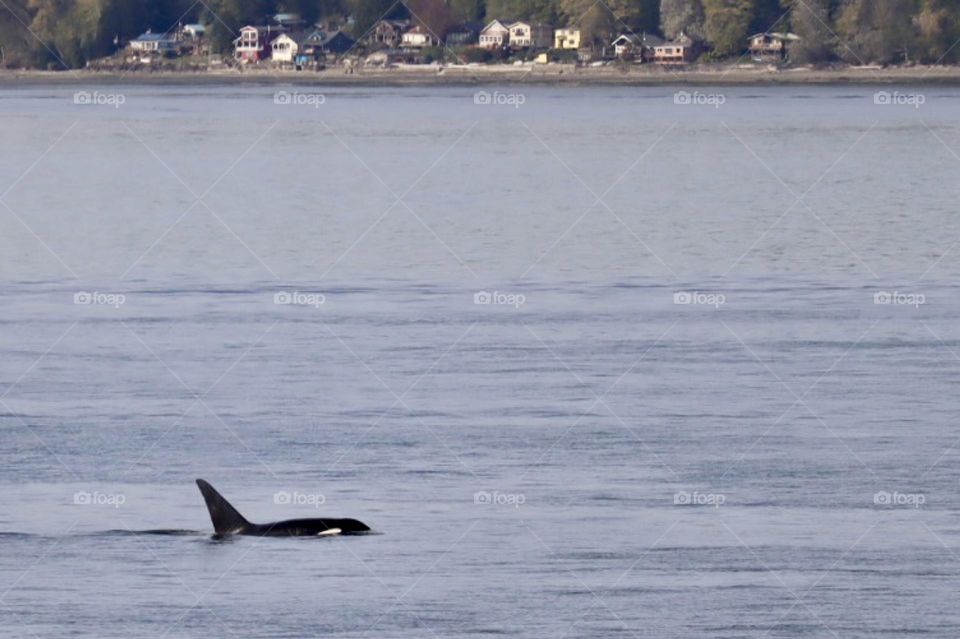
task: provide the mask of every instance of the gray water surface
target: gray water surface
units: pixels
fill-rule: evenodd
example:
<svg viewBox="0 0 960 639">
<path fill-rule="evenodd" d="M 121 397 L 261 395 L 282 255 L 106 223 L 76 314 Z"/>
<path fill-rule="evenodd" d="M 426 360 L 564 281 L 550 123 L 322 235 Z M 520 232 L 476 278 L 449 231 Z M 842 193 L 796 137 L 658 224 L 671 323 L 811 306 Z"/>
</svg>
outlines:
<svg viewBox="0 0 960 639">
<path fill-rule="evenodd" d="M 700 88 L 723 104 L 676 104 L 674 88 L 537 88 L 483 87 L 524 97 L 520 107 L 476 104 L 469 88 L 33 87 L 0 93 L 0 637 L 957 637 L 960 552 L 958 272 L 960 268 L 960 89 L 922 87 L 923 105 L 875 104 L 875 88 Z M 328 515 L 361 519 L 380 534 L 355 537 L 215 540 L 196 478 L 207 478 L 252 521 Z M 73 104 L 76 89 L 124 98 L 120 106 Z M 292 104 L 276 104 L 275 91 L 298 92 Z"/>
</svg>

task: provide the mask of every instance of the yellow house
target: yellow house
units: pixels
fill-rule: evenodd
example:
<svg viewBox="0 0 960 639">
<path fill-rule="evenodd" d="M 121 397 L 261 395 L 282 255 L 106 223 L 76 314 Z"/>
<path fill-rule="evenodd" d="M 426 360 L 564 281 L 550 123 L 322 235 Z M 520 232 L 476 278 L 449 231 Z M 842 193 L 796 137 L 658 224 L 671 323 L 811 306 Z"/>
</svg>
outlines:
<svg viewBox="0 0 960 639">
<path fill-rule="evenodd" d="M 580 48 L 581 37 L 581 33 L 579 29 L 563 28 L 565 29 L 556 29 L 554 33 L 554 48 L 559 49 L 570 49 L 575 50 Z"/>
</svg>

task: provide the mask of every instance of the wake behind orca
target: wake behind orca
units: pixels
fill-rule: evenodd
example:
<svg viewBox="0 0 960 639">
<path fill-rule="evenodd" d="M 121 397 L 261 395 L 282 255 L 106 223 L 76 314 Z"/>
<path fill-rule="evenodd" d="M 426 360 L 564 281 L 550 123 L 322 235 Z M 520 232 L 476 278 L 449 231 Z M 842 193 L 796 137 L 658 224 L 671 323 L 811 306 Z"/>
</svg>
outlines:
<svg viewBox="0 0 960 639">
<path fill-rule="evenodd" d="M 248 521 L 207 482 L 197 478 L 196 482 L 206 502 L 217 537 L 230 535 L 281 536 L 321 536 L 343 534 L 362 534 L 372 531 L 369 527 L 356 519 L 336 519 L 332 518 L 314 519 L 296 519 L 264 524 L 256 524 Z"/>
</svg>

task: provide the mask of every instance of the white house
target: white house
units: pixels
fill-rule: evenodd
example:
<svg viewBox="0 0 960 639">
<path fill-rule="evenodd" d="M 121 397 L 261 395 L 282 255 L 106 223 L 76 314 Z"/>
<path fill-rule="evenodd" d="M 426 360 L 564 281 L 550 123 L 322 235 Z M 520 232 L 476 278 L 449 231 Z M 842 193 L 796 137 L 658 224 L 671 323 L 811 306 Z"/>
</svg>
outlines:
<svg viewBox="0 0 960 639">
<path fill-rule="evenodd" d="M 245 26 L 240 29 L 240 34 L 233 42 L 235 49 L 235 59 L 240 62 L 252 63 L 267 59 L 271 57 L 270 43 L 287 30 L 277 25 L 269 25 L 267 26 Z"/>
<path fill-rule="evenodd" d="M 416 25 L 405 31 L 402 35 L 401 46 L 411 48 L 419 48 L 434 47 L 439 45 L 438 39 L 427 29 L 420 25 Z"/>
<path fill-rule="evenodd" d="M 509 25 L 509 45 L 513 48 L 547 48 L 551 46 L 553 39 L 553 29 L 549 25 L 539 24 L 532 24 L 524 22 L 516 22 Z"/>
<path fill-rule="evenodd" d="M 299 48 L 298 42 L 284 32 L 270 42 L 271 48 L 271 61 L 278 63 L 293 63 Z"/>
<path fill-rule="evenodd" d="M 567 28 L 556 29 L 554 33 L 554 48 L 559 49 L 570 49 L 575 50 L 580 48 L 581 37 L 581 33 L 579 29 Z"/>
<path fill-rule="evenodd" d="M 505 47 L 509 44 L 510 38 L 510 28 L 500 21 L 495 19 L 482 29 L 479 36 L 479 46 L 482 48 L 493 49 Z"/>
</svg>

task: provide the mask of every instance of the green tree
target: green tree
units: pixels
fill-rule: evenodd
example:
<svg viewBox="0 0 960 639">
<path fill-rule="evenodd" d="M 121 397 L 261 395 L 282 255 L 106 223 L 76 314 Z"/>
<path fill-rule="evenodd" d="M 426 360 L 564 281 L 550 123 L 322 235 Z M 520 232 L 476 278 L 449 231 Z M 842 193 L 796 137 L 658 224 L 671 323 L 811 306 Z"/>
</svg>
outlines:
<svg viewBox="0 0 960 639">
<path fill-rule="evenodd" d="M 17 0 L 5 0 L 8 6 L 6 11 L 0 8 L 0 68 L 18 68 L 30 66 L 32 62 L 31 55 L 31 47 L 34 39 L 24 25 L 29 24 L 32 18 L 24 2 Z"/>
<path fill-rule="evenodd" d="M 879 63 L 883 64 L 908 61 L 915 38 L 912 21 L 913 0 L 847 0 L 842 7 L 837 23 L 837 32 L 841 39 L 839 50 L 841 56 L 848 61 L 856 63 Z"/>
<path fill-rule="evenodd" d="M 678 37 L 681 32 L 693 38 L 701 40 L 705 39 L 704 22 L 704 12 L 702 0 L 662 0 L 660 8 L 660 17 L 661 31 L 667 38 L 672 39 Z"/>
<path fill-rule="evenodd" d="M 454 19 L 459 22 L 470 22 L 483 20 L 486 10 L 484 0 L 450 0 L 450 5 L 451 13 Z"/>
<path fill-rule="evenodd" d="M 922 0 L 920 8 L 914 19 L 917 35 L 916 46 L 917 56 L 921 62 L 928 63 L 956 62 L 960 57 L 960 52 L 957 47 L 953 46 L 960 38 L 960 13 L 950 0 Z"/>
<path fill-rule="evenodd" d="M 106 36 L 101 30 L 101 20 L 103 13 L 103 6 L 100 0 L 31 0 L 27 7 L 33 14 L 30 29 L 42 43 L 34 49 L 36 63 L 52 68 L 76 68 L 84 65 L 87 60 L 109 53 L 111 36 Z"/>
<path fill-rule="evenodd" d="M 801 64 L 817 64 L 827 62 L 833 58 L 836 44 L 831 25 L 830 6 L 829 0 L 786 0 L 785 6 L 790 12 L 790 29 L 799 36 L 800 40 L 792 44 L 789 49 L 791 61 Z"/>
<path fill-rule="evenodd" d="M 745 48 L 750 25 L 753 16 L 751 0 L 704 0 L 703 4 L 705 17 L 704 29 L 707 41 L 710 45 L 715 56 L 724 56 L 735 55 Z"/>
</svg>

